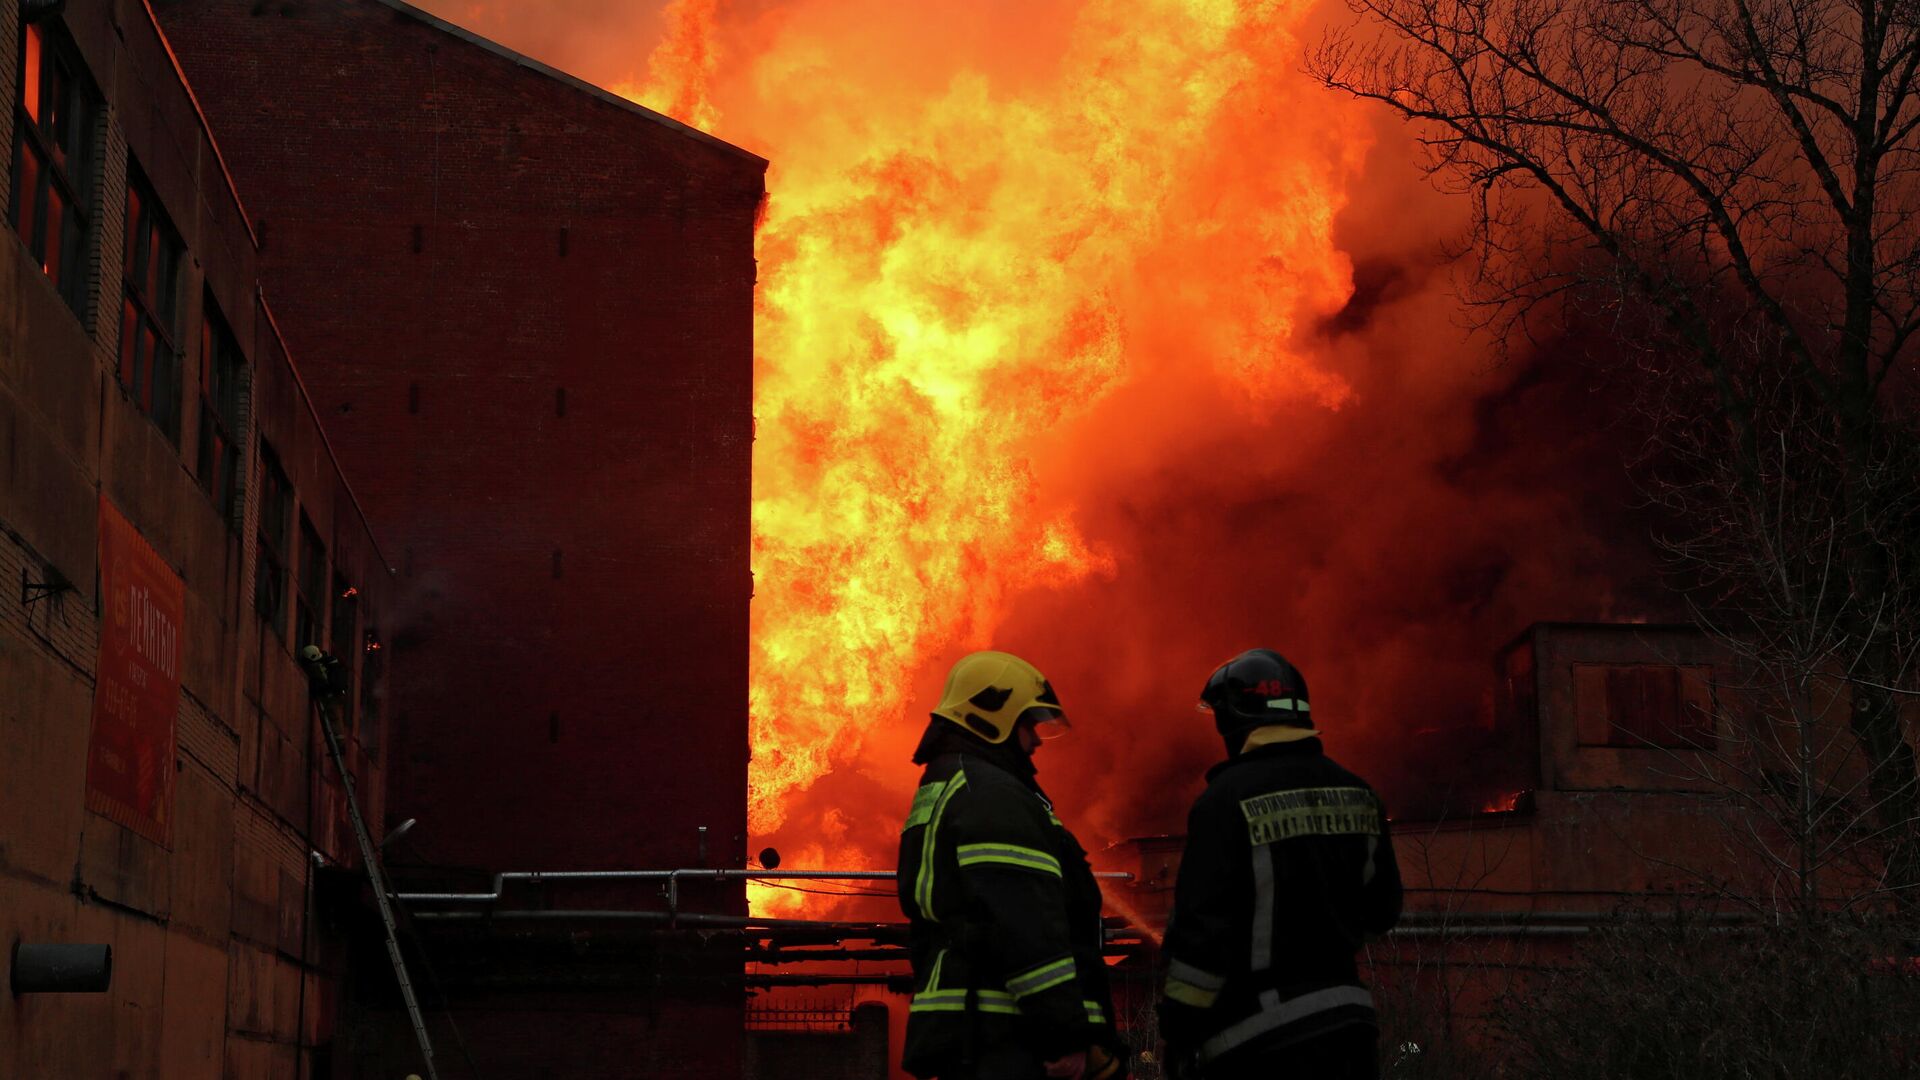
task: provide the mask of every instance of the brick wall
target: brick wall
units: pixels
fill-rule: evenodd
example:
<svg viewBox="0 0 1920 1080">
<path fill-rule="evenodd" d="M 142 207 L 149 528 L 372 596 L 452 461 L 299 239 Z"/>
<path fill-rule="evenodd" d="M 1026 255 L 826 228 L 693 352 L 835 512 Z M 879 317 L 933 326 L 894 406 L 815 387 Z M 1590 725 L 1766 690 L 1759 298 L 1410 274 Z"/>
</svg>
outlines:
<svg viewBox="0 0 1920 1080">
<path fill-rule="evenodd" d="M 283 327 L 403 587 L 393 816 L 421 818 L 416 842 L 440 864 L 502 869 L 694 865 L 706 825 L 714 864 L 742 865 L 744 820 L 753 226 L 764 162 L 510 58 L 378 0 L 259 5 L 239 0 L 163 0 L 155 5 L 216 128 L 264 242 L 265 269 Z"/>
<path fill-rule="evenodd" d="M 9 227 L 0 228 L 0 291 L 9 315 L 0 325 L 0 575 L 12 584 L 0 594 L 0 856 L 0 940 L 110 943 L 115 949 L 112 989 L 104 995 L 0 995 L 0 1076 L 289 1077 L 331 1037 L 329 1019 L 344 976 L 322 929 L 305 925 L 308 849 L 338 850 L 337 781 L 319 761 L 292 652 L 253 615 L 247 530 L 235 530 L 200 489 L 197 476 L 198 399 L 188 394 L 176 443 L 137 408 L 116 377 L 127 164 L 138 160 L 189 251 L 180 286 L 183 389 L 196 385 L 202 296 L 232 316 L 251 369 L 244 461 L 261 433 L 291 450 L 289 469 L 302 507 L 330 539 L 332 565 L 361 587 L 361 610 L 376 618 L 390 605 L 389 574 L 268 320 L 259 314 L 259 275 L 253 238 L 194 107 L 141 0 L 74 0 L 48 27 L 70 40 L 99 95 L 84 314 L 76 317 Z M 164 843 L 148 839 L 86 808 L 86 775 L 100 626 L 97 568 L 98 506 L 103 495 L 125 515 L 185 584 L 171 820 Z M 0 93 L 9 130 L 17 87 L 18 24 L 12 8 L 0 16 Z M 383 783 L 380 746 L 351 748 L 375 800 Z M 43 598 L 22 598 L 17 583 L 65 580 L 73 587 Z M 261 773 L 262 732 L 285 732 L 272 771 Z"/>
</svg>

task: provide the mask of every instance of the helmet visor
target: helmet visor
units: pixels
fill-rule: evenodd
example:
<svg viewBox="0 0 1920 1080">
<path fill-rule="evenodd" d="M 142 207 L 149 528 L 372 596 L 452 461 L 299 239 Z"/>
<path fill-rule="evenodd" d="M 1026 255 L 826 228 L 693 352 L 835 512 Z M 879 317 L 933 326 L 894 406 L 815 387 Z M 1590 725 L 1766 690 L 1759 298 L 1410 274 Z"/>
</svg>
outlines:
<svg viewBox="0 0 1920 1080">
<path fill-rule="evenodd" d="M 1064 712 L 1052 708 L 1034 707 L 1026 711 L 1020 719 L 1031 725 L 1036 735 L 1043 741 L 1050 741 L 1065 735 L 1070 730 L 1071 724 Z"/>
</svg>

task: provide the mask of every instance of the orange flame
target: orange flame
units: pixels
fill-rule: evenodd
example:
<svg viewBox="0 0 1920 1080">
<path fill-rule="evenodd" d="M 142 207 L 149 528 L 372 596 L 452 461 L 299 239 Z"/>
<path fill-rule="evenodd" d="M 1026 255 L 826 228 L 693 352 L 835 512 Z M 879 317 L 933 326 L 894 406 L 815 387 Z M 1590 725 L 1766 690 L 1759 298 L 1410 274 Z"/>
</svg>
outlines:
<svg viewBox="0 0 1920 1080">
<path fill-rule="evenodd" d="M 1081 535 L 1072 503 L 1045 498 L 1036 471 L 1052 433 L 1144 373 L 1179 366 L 1187 380 L 1214 383 L 1251 413 L 1287 400 L 1335 409 L 1350 391 L 1291 345 L 1297 322 L 1336 311 L 1350 293 L 1349 266 L 1329 236 L 1344 182 L 1365 142 L 1299 110 L 1298 37 L 1308 0 L 1089 0 L 1077 7 L 1054 62 L 1011 76 L 986 63 L 930 83 L 874 59 L 886 26 L 848 28 L 878 10 L 852 1 L 819 0 L 789 8 L 742 62 L 742 140 L 771 158 L 769 206 L 761 229 L 757 340 L 751 828 L 762 837 L 792 825 L 805 863 L 849 867 L 880 862 L 802 802 L 810 786 L 836 770 L 859 770 L 875 729 L 913 724 L 915 679 L 937 658 L 990 644 L 1014 596 L 1118 572 L 1115 556 Z M 616 89 L 704 129 L 728 123 L 711 102 L 723 11 L 714 0 L 673 0 L 647 84 Z M 793 909 L 805 897 L 754 891 L 758 910 Z M 968 17 L 958 5 L 927 4 L 922 18 Z M 884 785 L 904 789 L 912 773 L 892 762 Z"/>
<path fill-rule="evenodd" d="M 711 131 L 719 117 L 710 100 L 711 83 L 720 60 L 713 40 L 719 0 L 672 0 L 661 14 L 668 32 L 650 56 L 648 77 L 644 83 L 629 81 L 616 83 L 608 89 L 637 103 L 701 129 Z"/>
<path fill-rule="evenodd" d="M 1505 813 L 1510 813 L 1519 809 L 1520 803 L 1530 793 L 1525 791 L 1514 791 L 1490 799 L 1481 806 L 1479 812 L 1484 814 Z"/>
</svg>

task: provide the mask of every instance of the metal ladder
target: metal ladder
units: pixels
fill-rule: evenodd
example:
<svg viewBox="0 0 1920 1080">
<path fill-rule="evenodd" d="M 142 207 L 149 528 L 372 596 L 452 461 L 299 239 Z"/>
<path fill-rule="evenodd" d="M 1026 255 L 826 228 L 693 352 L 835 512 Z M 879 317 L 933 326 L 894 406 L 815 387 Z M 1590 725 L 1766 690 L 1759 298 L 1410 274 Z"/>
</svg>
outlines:
<svg viewBox="0 0 1920 1080">
<path fill-rule="evenodd" d="M 401 949 L 385 876 L 378 850 L 374 845 L 359 809 L 353 774 L 347 767 L 341 742 L 333 724 L 333 715 L 338 705 L 340 691 L 331 689 L 323 667 L 315 680 L 312 698 L 332 759 L 341 778 L 349 815 L 385 931 L 387 947 L 400 991 L 424 1060 L 425 1080 L 438 1080 L 431 1041 Z M 307 657 L 305 663 L 311 672 L 319 661 Z"/>
</svg>

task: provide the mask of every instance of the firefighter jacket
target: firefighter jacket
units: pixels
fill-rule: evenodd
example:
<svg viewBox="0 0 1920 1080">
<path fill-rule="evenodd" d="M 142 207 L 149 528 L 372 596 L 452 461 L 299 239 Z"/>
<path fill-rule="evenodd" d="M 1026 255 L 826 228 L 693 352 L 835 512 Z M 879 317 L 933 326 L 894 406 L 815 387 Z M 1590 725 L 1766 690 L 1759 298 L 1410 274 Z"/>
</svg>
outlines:
<svg viewBox="0 0 1920 1080">
<path fill-rule="evenodd" d="M 905 1038 L 903 1068 L 919 1077 L 968 1073 L 981 1049 L 1017 1041 L 1042 1062 L 1098 1045 L 1120 1052 L 1110 1020 L 1112 1005 L 1102 956 L 1101 893 L 1080 845 L 1055 815 L 1038 786 L 980 754 L 945 752 L 929 758 L 902 832 L 898 868 L 899 901 L 909 922 L 914 988 Z"/>
<path fill-rule="evenodd" d="M 1371 997 L 1358 980 L 1355 955 L 1366 934 L 1385 933 L 1399 918 L 1403 892 L 1382 803 L 1367 784 L 1326 757 L 1317 738 L 1251 748 L 1208 772 L 1209 787 L 1192 808 L 1164 952 L 1168 965 L 1160 1013 L 1162 1035 L 1170 1051 L 1206 1070 L 1235 1068 L 1308 1038 L 1351 1024 L 1375 1024 Z"/>
</svg>

